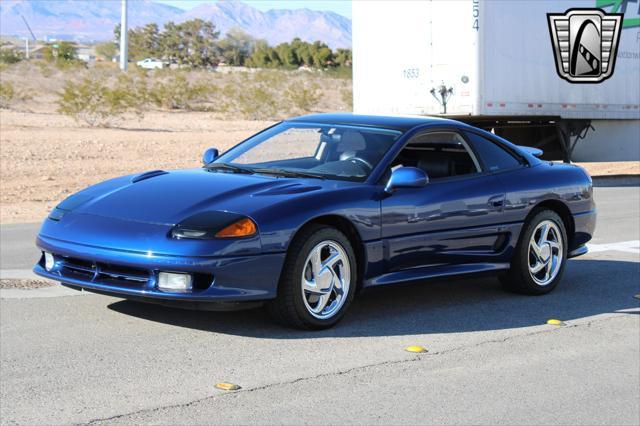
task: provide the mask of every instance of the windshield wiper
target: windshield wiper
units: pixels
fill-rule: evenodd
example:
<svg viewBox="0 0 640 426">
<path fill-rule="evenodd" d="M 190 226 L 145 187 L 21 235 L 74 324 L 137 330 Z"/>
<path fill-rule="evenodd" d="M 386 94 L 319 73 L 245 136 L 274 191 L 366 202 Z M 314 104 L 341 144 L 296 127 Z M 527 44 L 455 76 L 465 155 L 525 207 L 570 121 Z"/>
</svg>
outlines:
<svg viewBox="0 0 640 426">
<path fill-rule="evenodd" d="M 236 173 L 253 174 L 254 170 L 250 168 L 245 168 L 234 165 L 227 163 L 213 163 L 204 167 L 209 170 L 227 170 Z"/>
<path fill-rule="evenodd" d="M 326 176 L 309 172 L 303 171 L 299 171 L 289 170 L 274 168 L 258 168 L 251 170 L 256 173 L 276 175 L 286 177 L 303 177 L 319 179 L 326 180 Z"/>
</svg>

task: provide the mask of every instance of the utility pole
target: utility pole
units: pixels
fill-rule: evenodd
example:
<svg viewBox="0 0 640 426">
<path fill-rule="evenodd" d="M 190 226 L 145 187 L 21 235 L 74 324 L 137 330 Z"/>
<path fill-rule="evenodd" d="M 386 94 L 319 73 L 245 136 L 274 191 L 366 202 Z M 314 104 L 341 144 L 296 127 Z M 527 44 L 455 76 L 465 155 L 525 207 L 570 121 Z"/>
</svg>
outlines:
<svg viewBox="0 0 640 426">
<path fill-rule="evenodd" d="M 128 60 L 128 36 L 127 13 L 127 0 L 121 0 L 121 16 L 120 39 L 120 68 L 123 72 L 127 70 Z"/>
<path fill-rule="evenodd" d="M 36 43 L 37 39 L 28 23 L 22 14 L 20 14 L 20 18 L 21 17 L 31 36 Z M 29 39 L 27 36 L 25 39 L 25 57 L 27 60 L 30 59 L 30 52 Z"/>
</svg>

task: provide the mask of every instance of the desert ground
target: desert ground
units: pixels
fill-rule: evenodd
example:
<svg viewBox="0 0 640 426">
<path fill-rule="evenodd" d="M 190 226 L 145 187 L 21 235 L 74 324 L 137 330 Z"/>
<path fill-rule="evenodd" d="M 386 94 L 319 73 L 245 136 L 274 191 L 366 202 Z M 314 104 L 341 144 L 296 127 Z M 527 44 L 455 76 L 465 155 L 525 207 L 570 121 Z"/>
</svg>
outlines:
<svg viewBox="0 0 640 426">
<path fill-rule="evenodd" d="M 1 170 L 0 221 L 4 224 L 9 223 L 41 221 L 46 216 L 49 210 L 68 195 L 90 185 L 116 176 L 149 170 L 197 167 L 201 164 L 201 155 L 207 147 L 216 147 L 223 151 L 272 123 L 263 121 L 225 120 L 216 119 L 211 113 L 191 112 L 159 112 L 147 114 L 141 121 L 135 118 L 125 121 L 120 128 L 92 128 L 80 126 L 67 117 L 58 114 L 28 113 L 3 110 L 0 114 L 0 160 Z"/>
<path fill-rule="evenodd" d="M 169 169 L 199 167 L 202 154 L 207 147 L 216 147 L 223 151 L 274 122 L 221 118 L 214 113 L 202 112 L 148 112 L 142 120 L 134 116 L 126 119 L 116 128 L 93 128 L 79 124 L 70 118 L 53 112 L 24 112 L 2 109 L 0 117 L 0 220 L 2 224 L 41 221 L 54 206 L 68 195 L 90 185 L 116 176 L 156 169 Z M 640 174 L 640 162 L 622 162 L 618 163 L 581 163 L 593 175 L 628 174 Z"/>
<path fill-rule="evenodd" d="M 116 176 L 149 170 L 198 167 L 205 148 L 215 147 L 223 151 L 265 127 L 285 117 L 313 112 L 347 111 L 351 109 L 351 79 L 328 73 L 267 70 L 228 74 L 199 72 L 144 72 L 132 69 L 129 74 L 132 79 L 131 88 L 145 91 L 139 95 L 148 99 L 142 107 L 142 116 L 130 111 L 118 116 L 108 127 L 93 127 L 83 120 L 61 114 L 59 102 L 62 92 L 68 83 L 78 84 L 87 79 L 93 79 L 115 87 L 121 74 L 113 65 L 105 64 L 91 68 L 59 68 L 47 63 L 31 62 L 0 67 L 0 159 L 0 222 L 4 224 L 42 221 L 52 207 L 70 194 L 90 185 Z M 593 175 L 640 174 L 640 162 L 582 163 Z M 161 94 L 172 108 L 151 102 L 154 94 Z M 302 99 L 295 94 L 307 93 Z"/>
</svg>

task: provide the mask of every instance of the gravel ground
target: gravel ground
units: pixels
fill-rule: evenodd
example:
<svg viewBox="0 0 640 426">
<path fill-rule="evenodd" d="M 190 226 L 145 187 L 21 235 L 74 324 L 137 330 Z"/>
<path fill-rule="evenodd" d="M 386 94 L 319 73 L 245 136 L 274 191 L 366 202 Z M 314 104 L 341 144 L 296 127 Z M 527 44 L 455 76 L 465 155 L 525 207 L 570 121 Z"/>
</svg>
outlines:
<svg viewBox="0 0 640 426">
<path fill-rule="evenodd" d="M 32 279 L 0 279 L 0 289 L 36 289 L 55 286 L 57 283 L 53 281 Z"/>
<path fill-rule="evenodd" d="M 585 168 L 591 176 L 601 176 L 624 175 L 640 175 L 640 161 L 623 161 L 619 162 L 601 162 L 575 163 Z"/>
</svg>

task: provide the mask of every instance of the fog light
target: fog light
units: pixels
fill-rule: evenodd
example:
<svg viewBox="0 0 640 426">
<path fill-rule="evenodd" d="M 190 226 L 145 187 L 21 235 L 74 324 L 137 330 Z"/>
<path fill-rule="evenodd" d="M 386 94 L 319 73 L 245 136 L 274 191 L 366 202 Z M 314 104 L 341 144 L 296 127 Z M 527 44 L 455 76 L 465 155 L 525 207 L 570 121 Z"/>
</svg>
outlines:
<svg viewBox="0 0 640 426">
<path fill-rule="evenodd" d="M 160 272 L 158 279 L 158 288 L 163 291 L 174 292 L 188 292 L 192 290 L 192 277 L 188 274 L 174 273 Z"/>
<path fill-rule="evenodd" d="M 54 256 L 50 253 L 48 252 L 44 252 L 45 264 L 45 268 L 47 271 L 51 271 L 54 268 L 55 262 Z"/>
</svg>

